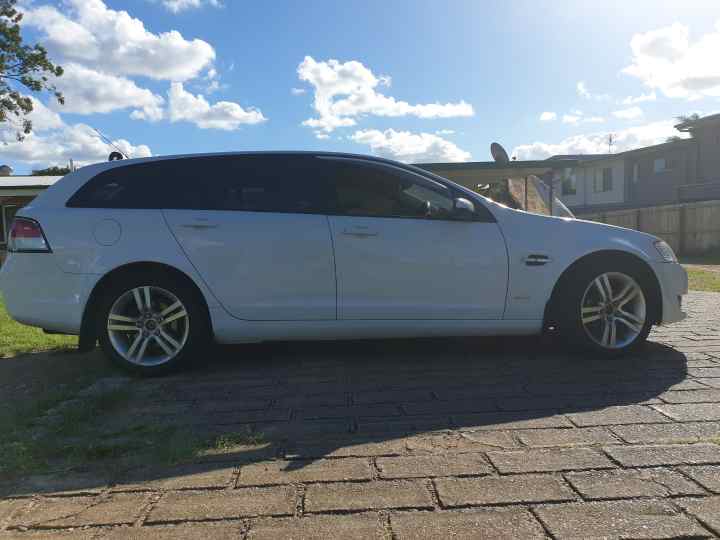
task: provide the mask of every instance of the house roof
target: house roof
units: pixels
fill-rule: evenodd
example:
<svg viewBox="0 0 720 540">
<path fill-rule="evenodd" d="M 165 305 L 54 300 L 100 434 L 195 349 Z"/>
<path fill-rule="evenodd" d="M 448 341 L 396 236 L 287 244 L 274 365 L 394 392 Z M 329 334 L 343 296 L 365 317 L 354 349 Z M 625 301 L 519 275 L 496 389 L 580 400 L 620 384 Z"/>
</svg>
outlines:
<svg viewBox="0 0 720 540">
<path fill-rule="evenodd" d="M 679 147 L 688 146 L 694 144 L 694 140 L 691 138 L 685 139 L 679 139 L 651 146 L 644 147 L 626 151 L 621 154 L 625 155 L 632 154 L 647 153 L 659 151 L 668 150 L 674 147 Z"/>
<path fill-rule="evenodd" d="M 679 131 L 683 132 L 687 132 L 699 126 L 720 123 L 720 113 L 716 114 L 710 115 L 696 119 L 692 119 L 686 120 L 674 126 Z"/>
<path fill-rule="evenodd" d="M 5 189 L 41 189 L 46 188 L 54 184 L 62 177 L 60 176 L 8 176 L 6 177 L 0 177 L 0 190 Z"/>
<path fill-rule="evenodd" d="M 609 157 L 616 157 L 618 154 L 574 154 L 570 155 L 555 155 L 550 157 L 545 160 L 548 161 L 565 161 L 569 160 L 582 161 L 586 161 L 598 159 L 603 159 Z"/>
</svg>

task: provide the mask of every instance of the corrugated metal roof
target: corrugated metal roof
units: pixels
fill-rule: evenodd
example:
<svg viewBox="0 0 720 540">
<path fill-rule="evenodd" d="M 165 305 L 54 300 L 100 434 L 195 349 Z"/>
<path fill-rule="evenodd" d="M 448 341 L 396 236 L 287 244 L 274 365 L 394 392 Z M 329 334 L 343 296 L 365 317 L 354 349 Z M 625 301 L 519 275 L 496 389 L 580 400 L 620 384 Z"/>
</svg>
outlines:
<svg viewBox="0 0 720 540">
<path fill-rule="evenodd" d="M 34 188 L 45 188 L 50 186 L 57 182 L 62 176 L 9 176 L 7 177 L 0 177 L 0 189 L 6 188 L 11 189 Z"/>
</svg>

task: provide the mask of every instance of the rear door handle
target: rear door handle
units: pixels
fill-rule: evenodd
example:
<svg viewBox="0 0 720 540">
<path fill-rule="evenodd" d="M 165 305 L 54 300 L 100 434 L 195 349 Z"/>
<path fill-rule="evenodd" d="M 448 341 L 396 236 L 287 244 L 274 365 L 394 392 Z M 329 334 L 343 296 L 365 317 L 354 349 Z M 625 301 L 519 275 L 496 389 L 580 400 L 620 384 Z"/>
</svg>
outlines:
<svg viewBox="0 0 720 540">
<path fill-rule="evenodd" d="M 346 228 L 342 231 L 344 235 L 356 237 L 361 238 L 374 237 L 380 234 L 376 231 L 362 227 L 355 227 L 351 228 Z"/>
</svg>

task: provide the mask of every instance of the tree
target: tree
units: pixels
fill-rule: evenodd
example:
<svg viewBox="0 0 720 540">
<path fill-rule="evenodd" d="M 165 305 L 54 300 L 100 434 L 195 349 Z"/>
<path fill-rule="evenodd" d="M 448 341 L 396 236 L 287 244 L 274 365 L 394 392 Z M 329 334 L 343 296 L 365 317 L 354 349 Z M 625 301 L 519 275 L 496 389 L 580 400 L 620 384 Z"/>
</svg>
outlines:
<svg viewBox="0 0 720 540">
<path fill-rule="evenodd" d="M 31 176 L 63 176 L 69 174 L 71 171 L 69 167 L 64 167 L 52 166 L 45 169 L 33 170 Z"/>
<path fill-rule="evenodd" d="M 0 123 L 7 122 L 15 124 L 17 128 L 17 136 L 19 141 L 32 131 L 32 122 L 26 117 L 33 109 L 33 101 L 20 91 L 40 92 L 45 91 L 51 92 L 60 104 L 64 104 L 64 98 L 54 85 L 51 78 L 63 76 L 63 68 L 55 65 L 48 59 L 46 48 L 38 44 L 32 45 L 24 44 L 20 31 L 20 23 L 23 15 L 15 9 L 16 0 L 0 0 Z M 13 121 L 19 121 L 19 125 Z"/>
</svg>

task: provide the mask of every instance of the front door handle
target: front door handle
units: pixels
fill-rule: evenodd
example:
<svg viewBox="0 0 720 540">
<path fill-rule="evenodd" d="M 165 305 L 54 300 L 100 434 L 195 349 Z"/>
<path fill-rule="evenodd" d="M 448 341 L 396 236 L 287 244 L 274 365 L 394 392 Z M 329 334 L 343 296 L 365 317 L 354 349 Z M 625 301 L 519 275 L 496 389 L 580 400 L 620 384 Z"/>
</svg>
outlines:
<svg viewBox="0 0 720 540">
<path fill-rule="evenodd" d="M 200 230 L 211 229 L 217 228 L 219 226 L 216 224 L 204 224 L 193 223 L 189 224 L 181 224 L 180 226 L 184 228 L 188 228 L 196 230 Z"/>
<path fill-rule="evenodd" d="M 543 254 L 531 254 L 525 257 L 524 261 L 527 266 L 541 266 L 551 262 L 552 259 L 547 255 Z"/>
<path fill-rule="evenodd" d="M 357 237 L 359 238 L 374 237 L 379 235 L 378 231 L 369 230 L 371 229 L 360 227 L 355 228 L 347 228 L 343 230 L 343 234 L 349 236 Z"/>
</svg>

